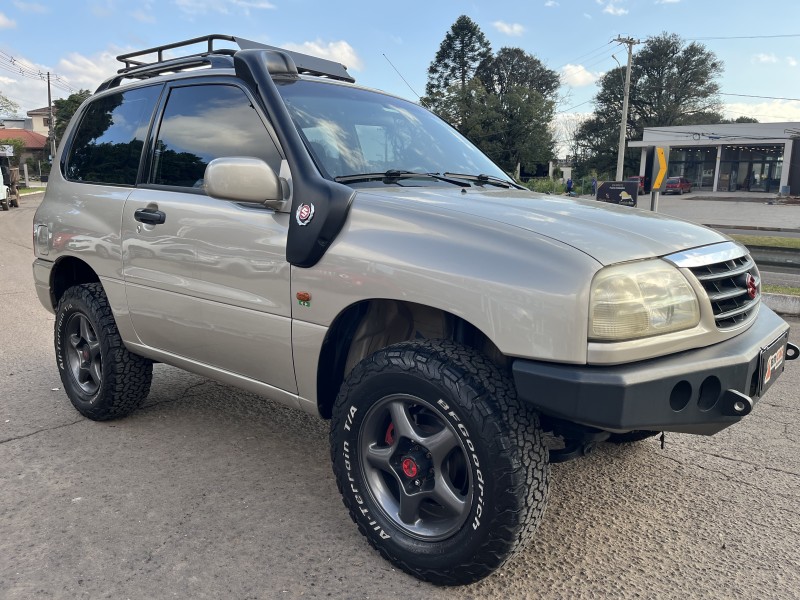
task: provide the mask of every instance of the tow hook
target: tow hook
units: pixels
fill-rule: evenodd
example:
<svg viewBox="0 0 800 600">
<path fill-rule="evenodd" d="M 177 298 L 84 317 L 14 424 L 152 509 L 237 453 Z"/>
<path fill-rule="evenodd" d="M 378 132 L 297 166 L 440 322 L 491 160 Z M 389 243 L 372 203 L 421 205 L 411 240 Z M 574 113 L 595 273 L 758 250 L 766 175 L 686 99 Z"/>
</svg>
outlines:
<svg viewBox="0 0 800 600">
<path fill-rule="evenodd" d="M 797 345 L 790 342 L 787 342 L 786 352 L 785 359 L 790 361 L 798 358 L 798 354 L 800 354 L 800 350 Z"/>
<path fill-rule="evenodd" d="M 750 397 L 736 390 L 728 389 L 723 394 L 721 398 L 721 411 L 723 415 L 741 417 L 748 415 L 751 411 L 753 407 L 753 402 Z"/>
</svg>

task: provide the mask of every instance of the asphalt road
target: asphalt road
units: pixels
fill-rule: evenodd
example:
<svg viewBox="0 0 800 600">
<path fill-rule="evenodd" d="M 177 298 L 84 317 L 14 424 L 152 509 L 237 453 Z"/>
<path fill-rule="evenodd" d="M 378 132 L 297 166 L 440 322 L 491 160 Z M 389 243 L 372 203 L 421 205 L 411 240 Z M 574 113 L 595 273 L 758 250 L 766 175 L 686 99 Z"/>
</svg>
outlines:
<svg viewBox="0 0 800 600">
<path fill-rule="evenodd" d="M 396 571 L 368 547 L 345 512 L 333 481 L 327 445 L 327 424 L 254 396 L 163 365 L 156 365 L 153 390 L 144 408 L 125 420 L 100 424 L 79 417 L 65 397 L 54 362 L 52 342 L 53 317 L 38 304 L 31 281 L 31 221 L 37 200 L 25 197 L 20 209 L 0 213 L 0 300 L 3 313 L 0 346 L 0 598 L 429 598 L 797 598 L 800 588 L 800 440 L 799 363 L 792 364 L 750 416 L 741 423 L 711 438 L 669 434 L 663 451 L 655 439 L 624 447 L 604 445 L 586 459 L 553 466 L 549 506 L 536 540 L 496 574 L 469 588 L 439 589 Z"/>
</svg>

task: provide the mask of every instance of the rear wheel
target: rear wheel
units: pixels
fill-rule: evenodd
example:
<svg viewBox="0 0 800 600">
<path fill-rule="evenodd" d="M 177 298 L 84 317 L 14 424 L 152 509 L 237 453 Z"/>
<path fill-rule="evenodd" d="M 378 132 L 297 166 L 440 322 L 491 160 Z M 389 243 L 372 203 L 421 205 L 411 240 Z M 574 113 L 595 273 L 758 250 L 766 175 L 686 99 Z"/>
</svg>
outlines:
<svg viewBox="0 0 800 600">
<path fill-rule="evenodd" d="M 518 402 L 511 380 L 479 353 L 449 341 L 404 342 L 382 350 L 361 362 L 349 375 L 337 399 L 331 424 L 331 452 L 337 483 L 353 519 L 374 548 L 400 568 L 424 580 L 443 585 L 458 585 L 478 581 L 502 565 L 535 531 L 546 504 L 549 467 L 537 416 Z"/>
<path fill-rule="evenodd" d="M 128 351 L 125 347 L 118 332 L 109 304 L 102 287 L 98 282 L 71 287 L 63 295 L 58 305 L 55 324 L 55 348 L 58 367 L 64 388 L 73 405 L 82 415 L 94 420 L 106 420 L 125 416 L 137 408 L 149 393 L 152 376 L 152 362 Z"/>
</svg>

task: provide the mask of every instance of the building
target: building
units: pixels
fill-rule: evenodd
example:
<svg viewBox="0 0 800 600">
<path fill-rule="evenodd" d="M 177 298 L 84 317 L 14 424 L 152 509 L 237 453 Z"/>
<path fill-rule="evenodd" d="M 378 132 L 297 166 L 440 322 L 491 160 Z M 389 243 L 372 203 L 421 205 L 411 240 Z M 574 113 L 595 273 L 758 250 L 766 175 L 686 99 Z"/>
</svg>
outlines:
<svg viewBox="0 0 800 600">
<path fill-rule="evenodd" d="M 29 111 L 25 114 L 31 119 L 31 130 L 37 133 L 47 136 L 49 135 L 50 119 L 50 110 L 47 106 Z M 53 112 L 55 113 L 55 108 L 53 108 Z"/>
<path fill-rule="evenodd" d="M 26 147 L 19 159 L 20 166 L 28 160 L 39 161 L 45 160 L 49 155 L 47 144 L 50 124 L 50 110 L 45 107 L 26 112 L 27 117 L 10 116 L 6 117 L 0 117 L 0 140 L 19 139 Z"/>
<path fill-rule="evenodd" d="M 742 123 L 645 128 L 642 140 L 629 142 L 630 148 L 641 148 L 641 160 L 639 174 L 645 176 L 648 190 L 653 169 L 655 147 L 669 147 L 667 176 L 682 176 L 688 178 L 695 190 L 734 192 L 749 191 L 800 194 L 800 142 L 800 122 L 782 122 L 778 123 Z"/>
<path fill-rule="evenodd" d="M 14 164 L 23 165 L 27 160 L 40 161 L 47 159 L 47 136 L 25 129 L 15 128 L 11 128 L 0 126 L 0 145 L 4 144 L 3 140 L 11 140 L 16 139 L 22 141 L 25 148 L 21 156 L 14 160 Z"/>
</svg>

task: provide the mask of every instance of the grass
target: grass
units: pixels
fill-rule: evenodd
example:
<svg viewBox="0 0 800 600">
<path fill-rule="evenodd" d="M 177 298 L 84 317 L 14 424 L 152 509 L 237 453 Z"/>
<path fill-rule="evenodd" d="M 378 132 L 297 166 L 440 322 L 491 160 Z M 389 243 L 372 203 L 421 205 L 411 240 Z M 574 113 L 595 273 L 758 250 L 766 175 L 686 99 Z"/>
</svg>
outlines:
<svg viewBox="0 0 800 600">
<path fill-rule="evenodd" d="M 774 247 L 783 248 L 800 249 L 800 238 L 769 236 L 741 235 L 731 235 L 730 237 L 746 246 L 753 246 Z"/>
<path fill-rule="evenodd" d="M 739 235 L 731 235 L 730 237 L 746 246 L 756 246 L 780 248 L 800 249 L 800 238 L 769 236 Z M 800 296 L 800 288 L 778 285 L 762 284 L 762 292 L 767 293 Z"/>
<path fill-rule="evenodd" d="M 762 287 L 762 292 L 765 293 L 779 294 L 796 296 L 800 296 L 800 288 L 785 286 L 764 284 Z"/>
</svg>

